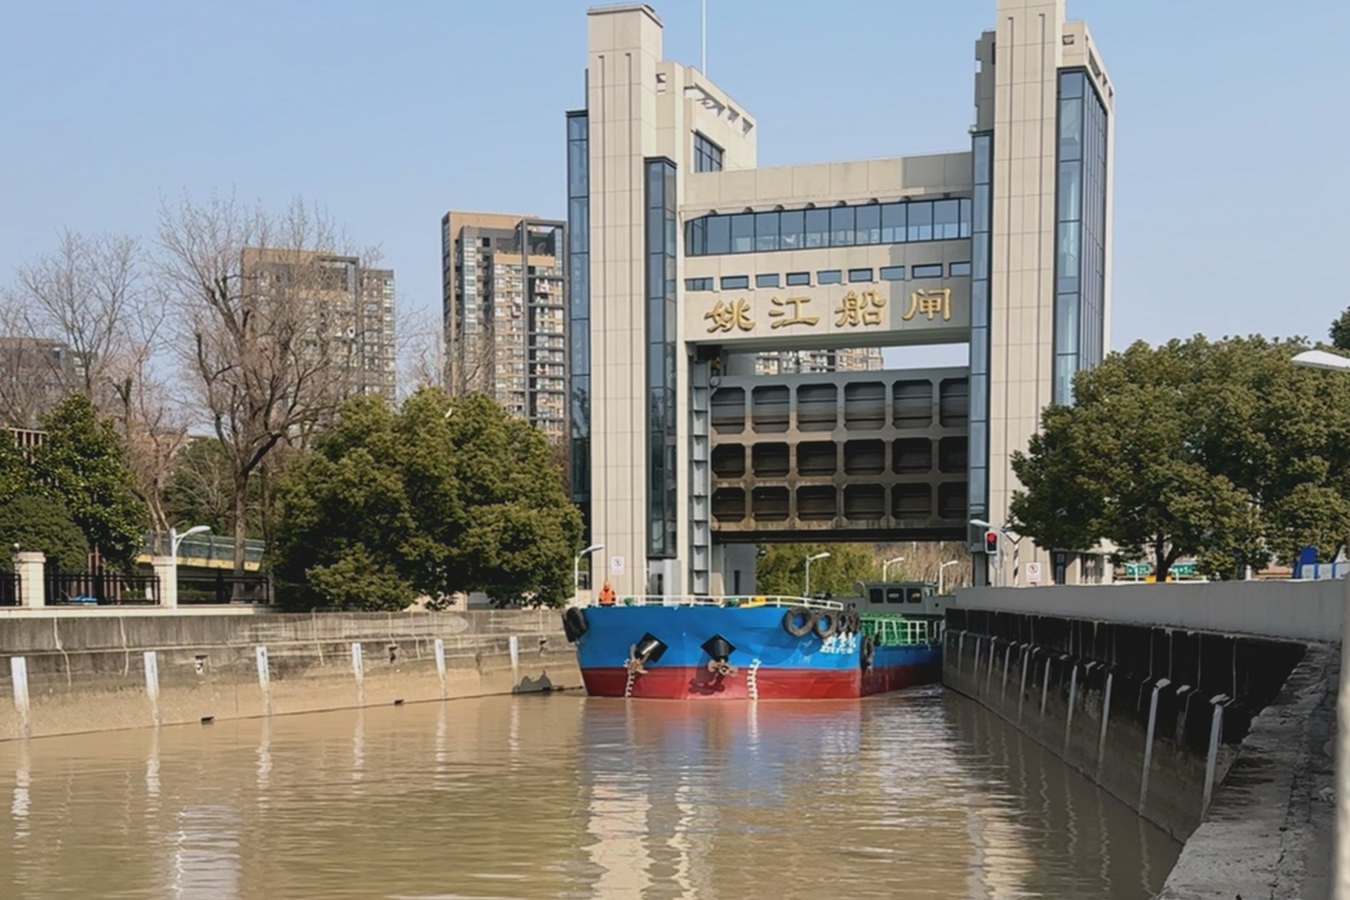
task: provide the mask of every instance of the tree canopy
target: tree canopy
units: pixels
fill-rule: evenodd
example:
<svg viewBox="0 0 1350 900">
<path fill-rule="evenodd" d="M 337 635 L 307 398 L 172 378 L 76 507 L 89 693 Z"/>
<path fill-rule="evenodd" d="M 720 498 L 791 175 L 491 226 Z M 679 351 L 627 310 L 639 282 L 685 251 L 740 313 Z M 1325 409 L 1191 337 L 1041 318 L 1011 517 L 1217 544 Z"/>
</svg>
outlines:
<svg viewBox="0 0 1350 900">
<path fill-rule="evenodd" d="M 335 429 L 315 441 L 315 452 L 297 460 L 278 487 L 281 510 L 277 536 L 276 575 L 290 586 L 295 605 L 402 610 L 419 596 L 442 598 L 457 592 L 484 591 L 498 605 L 525 602 L 560 606 L 571 593 L 572 556 L 581 544 L 582 523 L 553 464 L 545 436 L 525 422 L 512 418 L 486 395 L 475 395 L 453 401 L 438 389 L 420 389 L 396 412 L 377 398 L 357 398 L 344 405 Z"/>
<path fill-rule="evenodd" d="M 758 593 L 767 595 L 800 596 L 805 589 L 805 561 L 807 557 L 828 551 L 831 556 L 811 563 L 811 594 L 852 595 L 858 593 L 857 582 L 876 578 L 881 573 L 871 546 L 852 544 L 806 544 L 770 544 L 761 548 L 756 577 Z"/>
<path fill-rule="evenodd" d="M 1350 351 L 1350 308 L 1347 308 L 1332 324 L 1329 330 L 1329 334 L 1333 347 L 1342 351 Z"/>
<path fill-rule="evenodd" d="M 1328 556 L 1335 552 L 1350 522 L 1350 473 L 1344 447 L 1350 431 L 1350 380 L 1297 368 L 1290 360 L 1305 344 L 1252 337 L 1211 342 L 1200 337 L 1153 347 L 1140 342 L 1076 377 L 1074 406 L 1047 408 L 1026 453 L 1014 453 L 1011 465 L 1023 487 L 1014 494 L 1010 512 L 1016 528 L 1047 548 L 1085 550 L 1104 540 L 1114 544 L 1123 558 L 1152 556 L 1159 583 L 1176 560 L 1192 555 L 1210 577 L 1237 577 L 1247 566 L 1262 567 L 1274 556 L 1288 563 L 1309 543 Z"/>
<path fill-rule="evenodd" d="M 23 494 L 0 505 L 0 547 L 41 552 L 63 572 L 79 572 L 85 568 L 89 546 L 83 534 L 72 520 L 58 499 L 34 494 Z M 0 553 L 0 571 L 13 571 L 13 562 L 10 552 Z"/>
</svg>

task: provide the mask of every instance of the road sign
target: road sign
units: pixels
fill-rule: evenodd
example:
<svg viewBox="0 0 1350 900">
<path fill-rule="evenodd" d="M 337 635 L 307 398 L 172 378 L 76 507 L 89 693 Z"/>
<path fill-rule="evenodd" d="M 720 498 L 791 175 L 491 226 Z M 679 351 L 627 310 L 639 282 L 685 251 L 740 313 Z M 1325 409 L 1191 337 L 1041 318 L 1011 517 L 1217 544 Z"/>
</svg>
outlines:
<svg viewBox="0 0 1350 900">
<path fill-rule="evenodd" d="M 621 556 L 612 556 L 610 559 L 610 573 L 614 576 L 623 576 L 626 570 L 625 557 Z"/>
<path fill-rule="evenodd" d="M 1028 562 L 1026 568 L 1027 580 L 1029 585 L 1035 585 L 1040 584 L 1042 575 L 1041 563 L 1037 562 Z"/>
<path fill-rule="evenodd" d="M 1127 577 L 1143 577 L 1152 574 L 1153 568 L 1150 563 L 1134 563 L 1125 565 Z"/>
<path fill-rule="evenodd" d="M 1170 575 L 1178 577 L 1186 577 L 1196 575 L 1197 564 L 1193 562 L 1186 563 L 1176 563 L 1171 566 L 1169 570 Z"/>
</svg>

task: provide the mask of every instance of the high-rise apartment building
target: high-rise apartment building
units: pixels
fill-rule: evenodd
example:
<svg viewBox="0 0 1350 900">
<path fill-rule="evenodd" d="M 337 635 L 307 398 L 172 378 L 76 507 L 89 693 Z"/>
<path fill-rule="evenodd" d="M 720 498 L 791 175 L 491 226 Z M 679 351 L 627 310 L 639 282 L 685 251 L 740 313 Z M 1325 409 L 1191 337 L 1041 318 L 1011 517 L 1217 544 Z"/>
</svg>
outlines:
<svg viewBox="0 0 1350 900">
<path fill-rule="evenodd" d="M 313 302 L 313 307 L 303 311 L 310 328 L 322 333 L 310 345 L 331 356 L 340 377 L 338 386 L 342 395 L 379 394 L 393 404 L 397 399 L 397 353 L 395 339 L 395 298 L 393 270 L 366 267 L 357 257 L 308 251 L 265 248 L 244 248 L 242 265 L 245 279 L 253 282 L 260 296 L 286 297 L 295 302 Z"/>
<path fill-rule="evenodd" d="M 442 218 L 443 276 L 443 321 L 447 361 L 445 378 L 452 395 L 480 391 L 489 394 L 507 410 L 555 438 L 562 438 L 568 421 L 566 315 L 568 293 L 565 260 L 565 223 L 532 216 L 460 212 L 450 211 Z"/>
<path fill-rule="evenodd" d="M 91 359 L 79 353 L 63 342 L 49 339 L 12 335 L 0 337 L 0 425 L 16 428 L 37 428 L 40 418 L 49 412 L 70 392 L 84 385 Z"/>
</svg>

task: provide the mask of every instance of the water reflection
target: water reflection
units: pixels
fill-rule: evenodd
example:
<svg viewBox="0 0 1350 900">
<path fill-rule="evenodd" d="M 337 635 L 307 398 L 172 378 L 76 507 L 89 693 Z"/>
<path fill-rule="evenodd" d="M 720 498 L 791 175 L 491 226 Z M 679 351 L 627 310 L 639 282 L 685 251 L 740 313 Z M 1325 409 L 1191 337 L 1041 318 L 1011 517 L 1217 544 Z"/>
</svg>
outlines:
<svg viewBox="0 0 1350 900">
<path fill-rule="evenodd" d="M 840 703 L 652 704 L 563 696 L 498 698 L 1 744 L 0 773 L 12 772 L 12 839 L 0 840 L 0 865 L 12 900 L 78 897 L 267 900 L 274 898 L 645 898 L 951 898 L 1064 897 L 1120 900 L 1151 897 L 1177 854 L 1176 845 L 979 707 L 936 692 Z"/>
</svg>

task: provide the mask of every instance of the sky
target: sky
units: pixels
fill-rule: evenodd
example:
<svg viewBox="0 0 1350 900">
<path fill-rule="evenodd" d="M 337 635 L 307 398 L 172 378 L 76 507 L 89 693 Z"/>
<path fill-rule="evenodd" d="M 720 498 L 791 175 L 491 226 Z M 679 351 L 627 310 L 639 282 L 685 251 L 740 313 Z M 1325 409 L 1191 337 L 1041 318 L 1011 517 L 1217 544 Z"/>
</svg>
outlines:
<svg viewBox="0 0 1350 900">
<path fill-rule="evenodd" d="M 151 0 L 14 2 L 0 9 L 0 278 L 3 285 L 22 261 L 53 248 L 60 228 L 128 233 L 153 241 L 161 201 L 229 192 L 279 211 L 296 195 L 326 207 L 359 246 L 378 245 L 395 273 L 402 306 L 435 314 L 440 304 L 440 218 L 448 209 L 514 212 L 565 218 L 564 111 L 584 106 L 585 0 L 520 0 L 497 4 L 450 0 Z M 1331 321 L 1350 301 L 1335 261 L 1348 241 L 1350 112 L 1341 83 L 1350 5 L 1340 0 L 1068 0 L 1069 17 L 1088 21 L 1117 91 L 1112 348 L 1202 333 L 1324 337 Z M 707 71 L 758 122 L 761 165 L 799 164 L 968 149 L 973 110 L 974 41 L 994 20 L 994 0 L 708 0 Z M 700 0 L 654 0 L 665 27 L 665 55 L 691 66 L 700 63 Z"/>
</svg>

